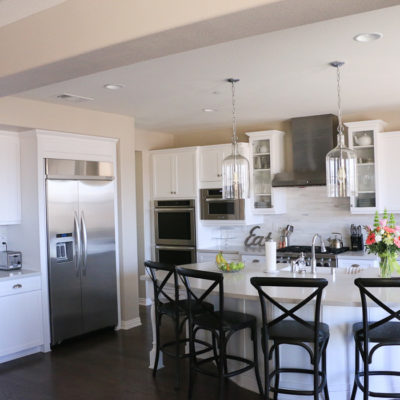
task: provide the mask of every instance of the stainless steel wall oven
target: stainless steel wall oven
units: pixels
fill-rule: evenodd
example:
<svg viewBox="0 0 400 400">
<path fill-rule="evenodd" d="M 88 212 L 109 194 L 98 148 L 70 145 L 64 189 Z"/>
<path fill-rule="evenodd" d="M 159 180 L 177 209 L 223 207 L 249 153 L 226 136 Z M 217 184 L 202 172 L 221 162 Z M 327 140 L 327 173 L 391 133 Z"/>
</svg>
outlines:
<svg viewBox="0 0 400 400">
<path fill-rule="evenodd" d="M 159 200 L 154 202 L 155 251 L 156 261 L 170 263 L 178 265 L 196 262 L 196 239 L 195 216 L 195 200 Z"/>
</svg>

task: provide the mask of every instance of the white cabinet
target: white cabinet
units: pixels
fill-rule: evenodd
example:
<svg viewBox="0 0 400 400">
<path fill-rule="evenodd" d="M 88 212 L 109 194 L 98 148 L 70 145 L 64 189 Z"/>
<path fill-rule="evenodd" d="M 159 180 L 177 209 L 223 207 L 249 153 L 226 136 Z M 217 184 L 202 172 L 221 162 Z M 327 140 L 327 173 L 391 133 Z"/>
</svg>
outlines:
<svg viewBox="0 0 400 400">
<path fill-rule="evenodd" d="M 400 131 L 396 132 L 382 132 L 378 134 L 376 149 L 379 162 L 377 166 L 378 174 L 378 194 L 380 211 L 386 208 L 389 212 L 400 213 L 400 196 L 399 161 L 400 155 Z"/>
<path fill-rule="evenodd" d="M 41 276 L 31 276 L 4 280 L 0 280 L 0 312 L 2 324 L 2 328 L 0 331 L 0 360 L 3 361 L 18 357 L 15 353 L 21 352 L 43 345 L 43 330 L 42 307 L 41 280 Z"/>
<path fill-rule="evenodd" d="M 196 196 L 197 184 L 197 154 L 196 149 L 190 148 L 186 149 L 176 149 L 165 151 L 156 151 L 152 152 L 152 164 L 153 198 L 191 198 Z"/>
<path fill-rule="evenodd" d="M 0 131 L 0 185 L 1 189 L 0 204 L 0 225 L 20 224 L 21 220 L 21 206 L 20 183 L 20 154 L 19 137 L 17 133 Z"/>
<path fill-rule="evenodd" d="M 197 251 L 197 261 L 198 263 L 205 262 L 215 262 L 218 251 L 214 251 L 208 250 L 204 251 L 201 250 Z M 240 261 L 241 259 L 240 253 L 237 251 L 226 251 L 222 250 L 224 258 L 229 262 L 234 261 Z"/>
<path fill-rule="evenodd" d="M 356 152 L 357 162 L 356 168 L 357 182 L 356 195 L 350 199 L 351 213 L 356 214 L 372 214 L 378 209 L 382 207 L 380 194 L 378 191 L 378 169 L 382 168 L 384 160 L 378 153 L 378 143 L 380 134 L 383 130 L 385 123 L 380 120 L 365 121 L 348 123 L 344 124 L 348 129 L 348 145 Z"/>
<path fill-rule="evenodd" d="M 280 131 L 272 130 L 268 131 L 262 131 L 245 133 L 249 136 L 250 148 L 250 183 L 253 213 L 258 214 L 278 214 L 286 212 L 286 208 L 285 191 L 279 188 L 275 189 L 272 186 L 272 181 L 275 174 L 282 171 L 284 166 L 283 138 L 285 133 Z"/>
<path fill-rule="evenodd" d="M 250 264 L 253 264 L 253 266 L 260 265 L 261 267 L 265 267 L 266 263 L 266 257 L 262 255 L 258 256 L 252 255 L 242 255 L 241 258 L 243 262 L 244 262 L 246 266 Z"/>
<path fill-rule="evenodd" d="M 199 149 L 199 170 L 200 188 L 222 188 L 222 163 L 224 159 L 232 153 L 232 144 L 222 144 L 224 145 L 202 146 Z M 238 149 L 240 154 L 248 158 L 248 143 L 238 143 Z"/>
<path fill-rule="evenodd" d="M 379 262 L 377 258 L 376 259 L 368 258 L 364 258 L 362 257 L 358 259 L 356 258 L 345 258 L 345 256 L 341 257 L 337 257 L 337 267 L 340 268 L 349 268 L 353 265 L 355 264 L 360 266 L 363 268 L 375 268 L 379 267 Z"/>
</svg>

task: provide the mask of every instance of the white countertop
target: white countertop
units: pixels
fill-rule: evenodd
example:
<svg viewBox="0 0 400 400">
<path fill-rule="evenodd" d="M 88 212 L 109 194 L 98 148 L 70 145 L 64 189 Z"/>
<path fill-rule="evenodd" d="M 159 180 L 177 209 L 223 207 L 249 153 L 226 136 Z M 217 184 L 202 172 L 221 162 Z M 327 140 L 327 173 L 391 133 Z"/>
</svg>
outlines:
<svg viewBox="0 0 400 400">
<path fill-rule="evenodd" d="M 41 275 L 39 271 L 35 271 L 27 269 L 21 268 L 23 269 L 8 271 L 0 270 L 0 280 L 8 280 L 22 278 L 34 276 L 39 276 Z"/>
<path fill-rule="evenodd" d="M 358 288 L 354 284 L 354 280 L 358 277 L 378 277 L 379 271 L 377 268 L 373 268 L 363 269 L 360 273 L 354 274 L 347 273 L 347 269 L 335 269 L 335 275 L 331 275 L 331 268 L 317 268 L 317 277 L 321 277 L 328 280 L 328 286 L 324 289 L 323 304 L 327 306 L 357 306 L 361 306 L 360 296 Z M 302 274 L 297 273 L 296 275 L 288 271 L 281 270 L 273 273 L 264 273 L 265 267 L 257 263 L 251 263 L 246 265 L 245 269 L 239 272 L 231 273 L 224 273 L 224 294 L 226 297 L 258 300 L 258 295 L 256 289 L 250 284 L 250 278 L 254 276 L 299 277 L 313 277 L 310 273 Z M 273 295 L 278 301 L 288 303 L 295 302 L 306 297 L 308 289 L 292 288 L 270 288 L 272 297 Z M 383 296 L 382 299 L 390 303 L 400 303 L 400 290 L 392 290 L 394 289 L 385 292 L 381 291 L 378 295 Z M 219 272 L 214 262 L 201 263 L 189 264 L 181 267 L 210 271 Z M 197 280 L 193 280 L 192 285 L 193 289 L 206 290 L 209 286 L 206 281 Z M 278 264 L 278 268 L 288 269 L 287 264 Z"/>
</svg>

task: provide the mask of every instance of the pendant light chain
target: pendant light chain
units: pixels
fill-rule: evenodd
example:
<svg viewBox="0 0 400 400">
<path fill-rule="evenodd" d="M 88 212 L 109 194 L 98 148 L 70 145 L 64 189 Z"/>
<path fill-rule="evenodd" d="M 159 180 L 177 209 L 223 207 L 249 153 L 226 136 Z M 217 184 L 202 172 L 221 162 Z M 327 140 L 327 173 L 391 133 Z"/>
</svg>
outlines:
<svg viewBox="0 0 400 400">
<path fill-rule="evenodd" d="M 338 115 L 338 127 L 337 129 L 339 134 L 343 134 L 342 112 L 341 109 L 341 96 L 340 77 L 341 79 L 340 73 L 340 69 L 341 65 L 337 65 L 336 70 L 337 68 L 337 95 Z"/>
<path fill-rule="evenodd" d="M 232 125 L 233 129 L 232 144 L 235 145 L 236 145 L 237 141 L 236 122 L 236 118 L 235 99 L 235 80 L 232 79 L 231 81 L 232 91 Z"/>
</svg>

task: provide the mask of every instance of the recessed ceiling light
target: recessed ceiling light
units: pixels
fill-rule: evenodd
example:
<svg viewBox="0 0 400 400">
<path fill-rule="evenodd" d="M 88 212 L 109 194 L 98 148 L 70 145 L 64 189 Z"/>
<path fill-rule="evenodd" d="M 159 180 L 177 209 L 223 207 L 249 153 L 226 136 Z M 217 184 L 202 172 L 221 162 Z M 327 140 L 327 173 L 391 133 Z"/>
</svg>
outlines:
<svg viewBox="0 0 400 400">
<path fill-rule="evenodd" d="M 218 111 L 215 109 L 209 108 L 206 108 L 202 109 L 202 111 L 208 113 L 214 112 Z"/>
<path fill-rule="evenodd" d="M 364 43 L 371 42 L 379 39 L 383 37 L 383 34 L 378 32 L 373 32 L 371 33 L 361 33 L 356 35 L 353 39 L 356 41 Z"/>
<path fill-rule="evenodd" d="M 118 90 L 123 88 L 126 86 L 123 84 L 105 84 L 104 87 L 105 89 L 114 90 Z"/>
</svg>

